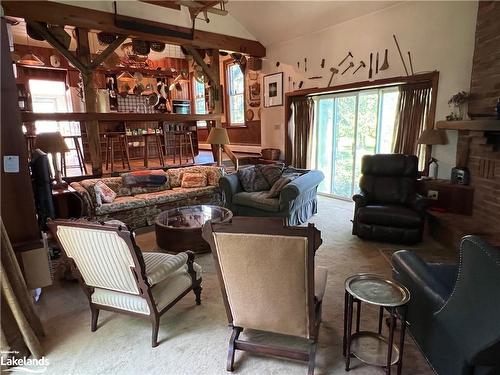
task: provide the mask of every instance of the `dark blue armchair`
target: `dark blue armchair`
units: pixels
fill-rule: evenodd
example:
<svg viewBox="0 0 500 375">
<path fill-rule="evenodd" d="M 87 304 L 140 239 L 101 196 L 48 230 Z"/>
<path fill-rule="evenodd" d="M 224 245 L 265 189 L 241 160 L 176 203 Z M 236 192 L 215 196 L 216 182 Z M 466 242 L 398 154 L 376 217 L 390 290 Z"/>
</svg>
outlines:
<svg viewBox="0 0 500 375">
<path fill-rule="evenodd" d="M 500 375 L 500 249 L 490 245 L 477 236 L 466 236 L 461 240 L 459 265 L 429 264 L 410 251 L 402 250 L 392 254 L 393 277 L 407 287 L 412 293 L 407 317 L 411 334 L 427 359 L 436 372 L 441 375 Z"/>
</svg>

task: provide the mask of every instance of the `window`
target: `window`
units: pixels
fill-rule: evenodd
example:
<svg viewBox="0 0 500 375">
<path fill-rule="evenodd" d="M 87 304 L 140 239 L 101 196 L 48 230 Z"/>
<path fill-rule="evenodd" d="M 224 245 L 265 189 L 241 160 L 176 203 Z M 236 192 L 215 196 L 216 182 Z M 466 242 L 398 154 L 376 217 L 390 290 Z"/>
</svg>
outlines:
<svg viewBox="0 0 500 375">
<path fill-rule="evenodd" d="M 228 121 L 230 125 L 244 125 L 244 76 L 240 68 L 236 63 L 227 64 L 227 73 L 226 88 L 228 99 Z"/>
<path fill-rule="evenodd" d="M 194 114 L 207 114 L 205 95 L 205 85 L 194 78 L 193 79 L 193 86 L 194 108 Z M 206 127 L 206 121 L 197 121 L 197 127 Z"/>
<path fill-rule="evenodd" d="M 393 148 L 394 141 L 395 121 L 399 92 L 397 87 L 381 89 L 367 90 L 323 96 L 315 98 L 316 114 L 316 129 L 313 161 L 314 167 L 320 170 L 325 174 L 325 178 L 319 187 L 319 191 L 326 194 L 349 199 L 359 188 L 359 180 L 361 173 L 361 160 L 364 154 L 391 153 Z"/>
<path fill-rule="evenodd" d="M 29 84 L 33 107 L 33 112 L 43 113 L 68 112 L 71 110 L 71 103 L 66 94 L 66 83 L 61 81 L 29 79 Z M 51 132 L 60 132 L 62 136 L 81 135 L 79 122 L 69 121 L 35 121 L 36 134 Z M 66 154 L 66 161 L 69 167 L 74 165 L 78 165 L 78 159 L 74 145 L 71 140 L 65 139 L 70 152 Z"/>
</svg>

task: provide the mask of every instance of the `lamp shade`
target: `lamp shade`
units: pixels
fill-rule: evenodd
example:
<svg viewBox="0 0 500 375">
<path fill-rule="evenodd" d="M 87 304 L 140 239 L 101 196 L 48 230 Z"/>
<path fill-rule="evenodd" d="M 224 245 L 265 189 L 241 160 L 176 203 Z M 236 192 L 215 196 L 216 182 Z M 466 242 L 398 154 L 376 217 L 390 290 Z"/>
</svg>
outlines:
<svg viewBox="0 0 500 375">
<path fill-rule="evenodd" d="M 35 147 L 47 153 L 53 153 L 51 154 L 68 152 L 69 150 L 63 138 L 59 132 L 53 132 L 49 133 L 42 133 L 37 135 L 36 140 Z"/>
<path fill-rule="evenodd" d="M 417 141 L 418 144 L 433 145 L 439 145 L 446 144 L 447 142 L 446 135 L 441 131 L 437 129 L 425 129 L 421 134 L 418 140 Z"/>
<path fill-rule="evenodd" d="M 212 128 L 209 135 L 207 139 L 207 143 L 210 144 L 214 144 L 221 145 L 230 144 L 229 138 L 228 137 L 227 130 L 224 128 L 219 128 L 213 127 L 215 128 Z"/>
</svg>

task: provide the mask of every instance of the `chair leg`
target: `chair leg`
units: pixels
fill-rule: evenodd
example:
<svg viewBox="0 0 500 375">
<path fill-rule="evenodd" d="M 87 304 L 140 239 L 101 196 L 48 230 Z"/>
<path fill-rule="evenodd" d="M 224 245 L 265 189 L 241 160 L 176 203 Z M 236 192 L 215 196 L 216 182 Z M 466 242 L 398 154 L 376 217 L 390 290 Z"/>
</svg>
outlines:
<svg viewBox="0 0 500 375">
<path fill-rule="evenodd" d="M 308 370 L 308 375 L 312 375 L 314 374 L 315 366 L 315 358 L 317 347 L 317 342 L 312 342 L 310 345 L 309 353 Z"/>
<path fill-rule="evenodd" d="M 235 347 L 235 342 L 238 338 L 243 328 L 239 327 L 233 327 L 233 329 L 231 337 L 229 343 L 228 351 L 227 366 L 226 370 L 230 372 L 234 371 L 234 367 Z"/>
<path fill-rule="evenodd" d="M 105 153 L 105 166 L 106 170 L 108 170 L 109 156 L 109 146 L 110 148 L 109 141 L 109 137 L 106 137 L 105 146 L 106 144 Z"/>
<path fill-rule="evenodd" d="M 122 139 L 122 140 L 125 153 L 126 161 L 127 167 L 128 165 L 128 170 L 131 170 L 130 163 L 130 158 L 128 144 L 128 140 L 126 136 Z"/>
<path fill-rule="evenodd" d="M 203 287 L 202 289 L 201 285 L 199 285 L 193 288 L 193 293 L 194 291 L 195 297 L 196 305 L 200 305 L 201 303 L 201 294 Z"/>
<path fill-rule="evenodd" d="M 95 307 L 92 306 L 90 307 L 91 311 L 91 331 L 94 332 L 97 330 L 97 325 L 99 313 L 99 309 L 98 309 Z"/>
<path fill-rule="evenodd" d="M 159 318 L 158 316 L 154 316 L 152 319 L 152 347 L 157 347 L 158 345 L 158 340 L 159 322 Z"/>
<path fill-rule="evenodd" d="M 193 145 L 191 133 L 190 132 L 188 136 L 189 138 L 189 143 L 192 159 L 194 165 L 195 163 L 195 159 Z"/>
</svg>

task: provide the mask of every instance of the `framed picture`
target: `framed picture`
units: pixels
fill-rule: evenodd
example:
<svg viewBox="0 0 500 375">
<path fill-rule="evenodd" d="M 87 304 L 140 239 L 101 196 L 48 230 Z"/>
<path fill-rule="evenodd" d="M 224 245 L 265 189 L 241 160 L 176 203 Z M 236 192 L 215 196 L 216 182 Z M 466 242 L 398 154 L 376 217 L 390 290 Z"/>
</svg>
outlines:
<svg viewBox="0 0 500 375">
<path fill-rule="evenodd" d="M 267 75 L 263 77 L 264 95 L 264 107 L 283 106 L 283 72 Z"/>
</svg>

